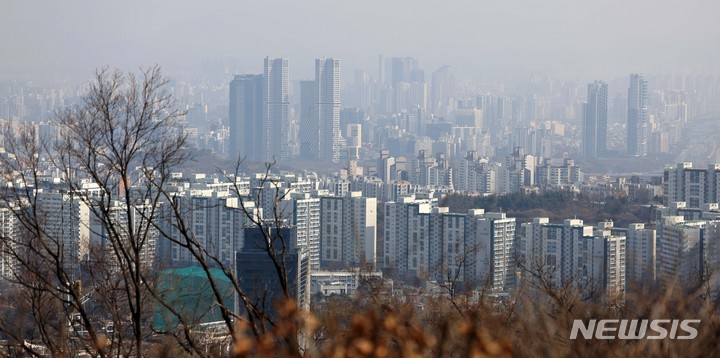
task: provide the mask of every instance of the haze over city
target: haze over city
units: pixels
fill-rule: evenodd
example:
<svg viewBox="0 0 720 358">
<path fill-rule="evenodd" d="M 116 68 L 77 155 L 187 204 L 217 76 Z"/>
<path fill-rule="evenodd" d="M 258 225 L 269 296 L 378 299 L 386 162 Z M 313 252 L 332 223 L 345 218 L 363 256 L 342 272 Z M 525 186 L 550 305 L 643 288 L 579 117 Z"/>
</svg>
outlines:
<svg viewBox="0 0 720 358">
<path fill-rule="evenodd" d="M 359 1 L 256 1 L 199 3 L 192 1 L 63 2 L 5 1 L 0 16 L 0 29 L 5 34 L 0 45 L 2 77 L 24 74 L 46 74 L 86 76 L 89 69 L 106 65 L 128 69 L 158 63 L 171 75 L 180 71 L 195 71 L 204 59 L 234 59 L 239 72 L 251 72 L 257 69 L 257 59 L 265 56 L 286 57 L 294 62 L 292 78 L 312 77 L 311 61 L 320 55 L 342 58 L 348 75 L 354 69 L 375 70 L 378 55 L 418 57 L 428 70 L 449 64 L 462 76 L 478 80 L 514 79 L 535 72 L 548 72 L 561 78 L 584 80 L 622 76 L 632 72 L 657 73 L 671 71 L 717 71 L 720 60 L 720 33 L 716 19 L 720 4 L 714 0 L 672 1 L 624 1 L 618 0 L 590 2 L 566 0 L 536 1 Z"/>
<path fill-rule="evenodd" d="M 720 356 L 720 91 L 720 4 L 719 0 L 495 1 L 207 1 L 0 1 L 0 309 L 0 357 L 321 357 L 419 357 Z"/>
</svg>

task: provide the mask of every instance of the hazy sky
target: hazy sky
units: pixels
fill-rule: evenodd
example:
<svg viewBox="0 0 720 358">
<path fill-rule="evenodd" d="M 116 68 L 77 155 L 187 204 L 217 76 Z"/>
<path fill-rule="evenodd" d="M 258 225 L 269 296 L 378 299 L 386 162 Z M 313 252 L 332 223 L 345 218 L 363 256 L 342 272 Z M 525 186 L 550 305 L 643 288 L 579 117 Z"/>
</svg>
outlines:
<svg viewBox="0 0 720 358">
<path fill-rule="evenodd" d="M 378 56 L 417 56 L 427 75 L 443 64 L 452 65 L 458 74 L 479 78 L 490 72 L 549 71 L 560 76 L 590 78 L 630 73 L 711 67 L 715 72 L 720 64 L 720 0 L 670 0 L 527 0 L 457 1 L 393 0 L 219 1 L 164 0 L 160 1 L 22 1 L 0 0 L 0 74 L 7 75 L 20 71 L 43 71 L 50 69 L 62 73 L 91 73 L 94 68 L 104 65 L 125 68 L 157 63 L 169 70 L 197 65 L 204 58 L 235 59 L 247 66 L 247 72 L 260 72 L 263 56 L 290 57 L 291 77 L 310 76 L 314 57 L 332 56 L 342 58 L 344 71 L 363 68 L 375 75 Z"/>
</svg>

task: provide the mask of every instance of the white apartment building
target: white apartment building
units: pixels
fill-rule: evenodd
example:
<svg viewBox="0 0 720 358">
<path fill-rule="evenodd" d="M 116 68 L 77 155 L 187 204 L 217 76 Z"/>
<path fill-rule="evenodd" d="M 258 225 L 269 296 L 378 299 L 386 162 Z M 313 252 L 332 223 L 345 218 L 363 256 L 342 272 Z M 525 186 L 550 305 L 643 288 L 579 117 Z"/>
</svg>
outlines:
<svg viewBox="0 0 720 358">
<path fill-rule="evenodd" d="M 306 252 L 309 257 L 311 271 L 319 270 L 320 266 L 320 197 L 315 197 L 308 193 L 292 193 L 290 200 L 292 203 L 292 220 L 294 237 L 294 241 L 293 245 Z"/>
<path fill-rule="evenodd" d="M 568 158 L 553 158 L 551 159 L 545 159 L 537 168 L 537 184 L 547 186 L 559 186 L 579 184 L 583 181 L 583 175 L 580 167 L 574 164 L 574 161 Z"/>
<path fill-rule="evenodd" d="M 193 192 L 187 192 L 174 198 L 175 204 L 188 230 L 189 237 L 205 248 L 208 254 L 215 257 L 222 263 L 230 267 L 234 262 L 235 254 L 244 244 L 244 228 L 248 220 L 246 215 L 240 207 L 238 198 L 229 196 L 229 194 L 213 191 Z M 195 259 L 188 250 L 171 240 L 178 240 L 182 243 L 185 239 L 178 226 L 173 214 L 168 212 L 167 219 L 163 220 L 164 232 L 173 239 L 162 239 L 161 256 L 175 266 L 182 266 L 196 263 Z M 259 217 L 259 210 L 255 207 L 255 203 L 247 200 L 243 203 L 247 211 L 255 217 Z M 168 204 L 164 211 L 172 210 Z"/>
<path fill-rule="evenodd" d="M 675 202 L 686 202 L 686 208 L 702 208 L 705 204 L 716 203 L 720 202 L 720 163 L 710 164 L 707 169 L 694 167 L 692 163 L 685 162 L 683 163 L 678 163 L 675 168 L 666 168 L 664 171 L 664 201 L 665 205 Z"/>
<path fill-rule="evenodd" d="M 687 287 L 711 277 L 716 281 L 720 264 L 720 220 L 688 220 L 681 216 L 664 216 L 659 220 L 657 242 L 657 280 L 662 286 L 673 285 L 679 285 Z"/>
<path fill-rule="evenodd" d="M 471 230 L 467 236 L 469 246 L 474 252 L 474 259 L 469 262 L 468 266 L 469 274 L 477 284 L 485 285 L 494 292 L 505 292 L 516 285 L 515 232 L 516 223 L 514 218 L 508 218 L 505 213 L 499 213 L 493 212 L 483 213 L 481 209 L 470 210 L 467 217 L 471 220 L 469 224 Z"/>
<path fill-rule="evenodd" d="M 354 267 L 366 265 L 375 266 L 376 258 L 377 224 L 377 198 L 363 198 L 360 192 L 349 192 L 343 196 L 329 196 L 321 197 L 320 202 L 320 267 L 325 268 L 341 268 Z"/>
<path fill-rule="evenodd" d="M 485 213 L 480 209 L 471 210 L 467 213 L 450 213 L 447 207 L 433 207 L 433 201 L 423 200 L 410 196 L 401 198 L 398 202 L 385 202 L 385 241 L 383 263 L 383 270 L 401 277 L 454 283 L 465 289 L 474 289 L 480 287 L 486 287 L 496 291 L 503 291 L 513 286 L 515 276 L 514 251 L 514 218 L 507 218 L 504 213 Z"/>
<path fill-rule="evenodd" d="M 157 212 L 153 213 L 151 206 L 143 204 L 135 205 L 128 212 L 126 205 L 120 201 L 113 201 L 110 208 L 106 208 L 109 216 L 103 217 L 98 216 L 102 210 L 90 213 L 90 228 L 89 226 L 91 248 L 91 255 L 95 255 L 92 250 L 102 250 L 102 254 L 106 255 L 113 271 L 118 272 L 124 263 L 119 263 L 117 257 L 114 253 L 116 244 L 128 248 L 134 245 L 140 248 L 139 254 L 141 265 L 146 268 L 152 268 L 155 262 L 158 245 L 159 231 L 149 220 L 151 215 L 157 215 Z"/>
<path fill-rule="evenodd" d="M 557 287 L 567 284 L 573 284 L 586 295 L 599 291 L 612 295 L 621 295 L 625 292 L 626 248 L 626 240 L 624 236 L 611 235 L 612 223 L 601 223 L 597 229 L 584 225 L 581 219 L 567 219 L 561 224 L 553 224 L 546 218 L 536 218 L 531 222 L 522 224 L 518 252 L 523 275 L 532 281 L 534 275 L 544 275 Z"/>
<path fill-rule="evenodd" d="M 383 271 L 398 275 L 406 275 L 409 265 L 408 244 L 417 240 L 417 235 L 415 240 L 409 239 L 413 237 L 409 233 L 410 225 L 424 225 L 424 222 L 420 221 L 419 214 L 426 214 L 431 211 L 432 205 L 430 200 L 416 200 L 414 196 L 399 197 L 397 201 L 390 201 L 385 203 L 384 216 L 384 256 L 382 259 L 382 265 Z"/>
<path fill-rule="evenodd" d="M 645 225 L 641 223 L 634 223 L 629 225 L 625 233 L 627 254 L 626 259 L 626 282 L 638 285 L 645 285 L 654 283 L 656 279 L 656 230 L 645 228 Z"/>
<path fill-rule="evenodd" d="M 81 260 L 86 259 L 89 253 L 89 240 L 90 234 L 89 230 L 90 210 L 78 193 L 59 191 L 54 192 L 37 190 L 37 213 L 39 221 L 43 228 L 45 234 L 43 238 L 49 250 L 58 250 L 63 268 L 72 276 L 79 277 Z"/>
<path fill-rule="evenodd" d="M 0 242 L 0 277 L 12 277 L 16 268 L 18 263 L 15 254 L 19 247 L 16 242 L 16 240 L 20 239 L 20 228 L 18 220 L 10 208 L 0 208 L 0 234 L 3 238 Z"/>
<path fill-rule="evenodd" d="M 455 189 L 462 192 L 495 193 L 498 191 L 498 176 L 500 166 L 490 164 L 487 157 L 480 157 L 476 151 L 469 151 L 466 157 L 459 160 L 457 173 L 453 173 L 453 178 L 455 182 Z"/>
</svg>

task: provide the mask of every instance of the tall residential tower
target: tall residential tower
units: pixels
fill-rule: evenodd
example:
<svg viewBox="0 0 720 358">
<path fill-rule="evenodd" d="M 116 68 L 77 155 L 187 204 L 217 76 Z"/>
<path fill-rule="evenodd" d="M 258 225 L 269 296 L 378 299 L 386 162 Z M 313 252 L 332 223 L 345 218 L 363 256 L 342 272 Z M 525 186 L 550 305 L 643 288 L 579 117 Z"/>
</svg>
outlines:
<svg viewBox="0 0 720 358">
<path fill-rule="evenodd" d="M 647 156 L 648 150 L 648 127 L 649 121 L 647 80 L 643 74 L 630 74 L 630 85 L 628 91 L 628 111 L 627 134 L 627 154 L 633 156 Z"/>
<path fill-rule="evenodd" d="M 266 57 L 264 60 L 264 77 L 263 100 L 264 102 L 262 155 L 261 160 L 270 161 L 274 158 L 277 159 L 285 159 L 289 158 L 289 149 L 288 145 L 290 124 L 288 115 L 289 105 L 289 82 L 288 59 L 284 58 L 276 58 Z"/>
<path fill-rule="evenodd" d="M 228 122 L 230 131 L 229 146 L 227 153 L 231 158 L 244 157 L 255 159 L 261 155 L 259 150 L 262 137 L 261 123 L 262 113 L 262 97 L 263 75 L 237 75 L 231 82 L 229 88 L 229 118 Z"/>
<path fill-rule="evenodd" d="M 340 94 L 340 60 L 332 58 L 320 58 L 315 61 L 315 81 L 301 81 L 301 108 L 300 153 L 302 158 L 308 160 L 316 160 L 338 162 L 340 158 L 340 111 L 341 107 Z"/>
<path fill-rule="evenodd" d="M 608 109 L 608 86 L 605 82 L 596 81 L 588 85 L 587 100 L 584 113 L 583 134 L 583 158 L 590 159 L 605 155 L 606 149 Z"/>
<path fill-rule="evenodd" d="M 227 153 L 232 158 L 239 156 L 258 161 L 269 161 L 274 158 L 279 160 L 289 158 L 289 129 L 290 125 L 288 116 L 289 100 L 289 89 L 288 60 L 283 58 L 274 58 L 266 57 L 264 61 L 264 73 L 260 75 L 237 75 L 230 84 L 229 95 L 229 113 L 230 141 Z"/>
</svg>

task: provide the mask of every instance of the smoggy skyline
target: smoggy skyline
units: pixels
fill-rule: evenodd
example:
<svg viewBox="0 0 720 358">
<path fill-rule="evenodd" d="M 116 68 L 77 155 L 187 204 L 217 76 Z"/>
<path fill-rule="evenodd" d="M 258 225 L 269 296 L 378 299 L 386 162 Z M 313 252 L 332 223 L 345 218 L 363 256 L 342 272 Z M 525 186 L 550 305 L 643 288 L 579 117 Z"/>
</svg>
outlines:
<svg viewBox="0 0 720 358">
<path fill-rule="evenodd" d="M 169 71 L 197 68 L 204 59 L 231 59 L 245 72 L 259 71 L 260 59 L 268 55 L 290 58 L 294 78 L 311 77 L 314 58 L 325 56 L 342 58 L 345 70 L 363 69 L 374 75 L 377 70 L 378 55 L 418 57 L 427 74 L 446 63 L 465 76 L 480 79 L 492 74 L 518 74 L 543 71 L 567 78 L 605 78 L 635 72 L 691 71 L 717 71 L 720 60 L 720 27 L 714 18 L 720 11 L 720 3 L 711 0 L 675 1 L 623 1 L 583 2 L 570 0 L 493 2 L 475 1 L 432 2 L 428 1 L 357 2 L 315 1 L 212 2 L 163 1 L 148 2 L 134 1 L 106 3 L 76 1 L 60 2 L 22 1 L 4 3 L 0 18 L 3 39 L 0 43 L 0 70 L 5 78 L 50 72 L 63 75 L 87 75 L 95 68 L 106 65 L 128 69 L 158 63 Z"/>
</svg>

